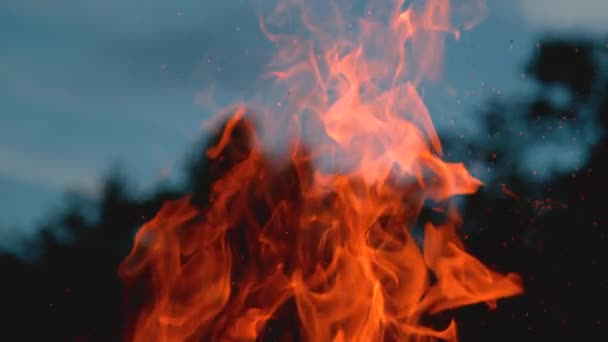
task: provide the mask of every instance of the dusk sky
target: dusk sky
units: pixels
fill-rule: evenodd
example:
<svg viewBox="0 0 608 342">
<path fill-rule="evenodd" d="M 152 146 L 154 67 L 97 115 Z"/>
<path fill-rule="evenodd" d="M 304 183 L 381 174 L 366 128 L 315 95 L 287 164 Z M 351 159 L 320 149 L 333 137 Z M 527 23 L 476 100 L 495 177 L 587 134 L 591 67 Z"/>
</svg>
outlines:
<svg viewBox="0 0 608 342">
<path fill-rule="evenodd" d="M 196 100 L 208 86 L 213 85 L 217 102 L 245 99 L 252 94 L 262 69 L 272 53 L 272 47 L 259 31 L 255 8 L 249 0 L 206 1 L 202 0 L 145 1 L 123 0 L 55 0 L 4 0 L 0 6 L 0 174 L 0 236 L 26 231 L 56 207 L 66 190 L 77 190 L 94 196 L 100 182 L 113 166 L 118 166 L 140 190 L 152 187 L 166 172 L 173 181 L 179 179 L 186 154 L 201 135 L 201 122 L 210 115 Z M 608 3 L 604 0 L 489 0 L 488 17 L 472 31 L 464 33 L 459 42 L 449 38 L 442 85 L 454 91 L 429 96 L 426 101 L 433 116 L 448 112 L 456 118 L 454 126 L 436 120 L 439 134 L 448 129 L 468 134 L 475 131 L 474 109 L 496 96 L 514 96 L 533 90 L 521 71 L 537 41 L 544 33 L 583 32 L 590 34 L 608 31 Z"/>
</svg>

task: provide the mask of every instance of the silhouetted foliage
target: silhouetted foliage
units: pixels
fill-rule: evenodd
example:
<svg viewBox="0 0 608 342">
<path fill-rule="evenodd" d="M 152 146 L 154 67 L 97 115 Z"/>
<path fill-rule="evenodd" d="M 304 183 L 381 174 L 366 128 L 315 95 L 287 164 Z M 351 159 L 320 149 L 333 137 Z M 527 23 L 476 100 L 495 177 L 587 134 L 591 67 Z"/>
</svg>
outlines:
<svg viewBox="0 0 608 342">
<path fill-rule="evenodd" d="M 481 260 L 501 270 L 514 270 L 523 275 L 525 283 L 525 295 L 502 301 L 494 314 L 480 307 L 464 308 L 460 332 L 465 340 L 511 341 L 515 340 L 544 341 L 600 341 L 608 338 L 604 328 L 606 320 L 605 308 L 608 279 L 604 270 L 608 259 L 606 223 L 608 216 L 605 198 L 608 188 L 605 181 L 607 152 L 605 141 L 592 145 L 588 161 L 580 167 L 573 169 L 539 188 L 532 185 L 534 174 L 507 173 L 472 197 L 464 214 L 465 222 L 480 229 L 468 235 L 468 245 Z M 558 124 L 570 119 L 575 126 L 582 110 L 590 110 L 597 114 L 599 129 L 605 133 L 608 126 L 608 79 L 598 71 L 606 61 L 591 43 L 572 42 L 552 40 L 539 46 L 540 53 L 532 59 L 531 70 L 541 84 L 566 86 L 571 99 L 560 106 L 549 101 L 544 91 L 523 106 L 529 120 L 539 121 L 557 119 Z M 501 121 L 504 117 L 488 113 L 488 123 L 495 131 L 509 129 L 509 122 Z M 492 194 L 502 190 L 507 183 L 518 199 L 505 195 L 496 199 Z M 516 169 L 515 160 L 498 161 L 497 169 Z M 532 136 L 543 139 L 543 131 L 551 125 L 537 123 L 539 133 Z"/>
<path fill-rule="evenodd" d="M 528 67 L 529 72 L 538 80 L 547 85 L 559 84 L 568 87 L 573 94 L 578 97 L 586 98 L 590 96 L 594 86 L 598 77 L 598 66 L 594 54 L 597 53 L 593 43 L 589 41 L 579 41 L 575 42 L 552 39 L 540 44 L 537 53 Z"/>
<path fill-rule="evenodd" d="M 469 199 L 464 214 L 465 224 L 474 227 L 467 234 L 466 241 L 473 254 L 496 269 L 521 273 L 525 282 L 525 295 L 498 302 L 498 310 L 493 312 L 481 305 L 455 310 L 463 341 L 523 341 L 568 340 L 593 341 L 608 340 L 605 330 L 608 281 L 606 274 L 607 247 L 606 176 L 606 144 L 602 142 L 593 146 L 587 164 L 556 179 L 540 189 L 531 187 L 530 176 L 517 171 L 516 160 L 500 159 L 509 153 L 492 146 L 475 147 L 475 157 L 484 156 L 497 169 L 502 170 L 501 176 Z M 151 219 L 164 201 L 191 193 L 194 204 L 205 207 L 212 183 L 232 166 L 230 162 L 247 156 L 250 125 L 237 125 L 232 133 L 234 142 L 225 152 L 229 157 L 210 160 L 203 145 L 196 149 L 196 156 L 188 167 L 187 188 L 164 188 L 140 197 L 131 196 L 125 183 L 119 176 L 108 178 L 98 201 L 71 196 L 67 209 L 39 228 L 40 233 L 35 239 L 23 242 L 27 253 L 38 257 L 31 261 L 7 254 L 0 255 L 2 274 L 0 297 L 3 313 L 0 335 L 3 341 L 114 341 L 123 338 L 127 322 L 123 298 L 124 289 L 117 275 L 118 266 L 132 247 L 134 233 L 141 224 Z M 527 69 L 543 87 L 561 85 L 568 89 L 572 99 L 563 105 L 553 104 L 543 91 L 516 109 L 531 121 L 541 121 L 545 118 L 577 117 L 579 109 L 590 107 L 599 117 L 599 125 L 605 131 L 608 127 L 608 81 L 599 76 L 598 51 L 592 42 L 550 40 L 540 45 Z M 496 104 L 485 115 L 485 123 L 493 139 L 511 139 L 510 121 L 498 114 L 510 104 Z M 288 328 L 293 307 L 285 306 L 287 320 L 282 322 L 271 321 L 266 340 Z"/>
</svg>

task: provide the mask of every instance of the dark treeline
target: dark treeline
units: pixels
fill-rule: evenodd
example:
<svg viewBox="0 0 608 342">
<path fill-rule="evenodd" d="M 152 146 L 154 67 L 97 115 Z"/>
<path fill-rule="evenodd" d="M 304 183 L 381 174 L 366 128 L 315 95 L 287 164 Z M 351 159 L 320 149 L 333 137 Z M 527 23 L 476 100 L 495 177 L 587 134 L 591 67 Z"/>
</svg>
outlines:
<svg viewBox="0 0 608 342">
<path fill-rule="evenodd" d="M 459 321 L 459 332 L 463 341 L 606 341 L 608 283 L 606 275 L 607 241 L 605 199 L 608 188 L 603 178 L 606 174 L 606 144 L 600 141 L 592 146 L 586 163 L 541 185 L 518 167 L 518 159 L 509 159 L 509 144 L 500 144 L 501 139 L 510 139 L 510 122 L 501 113 L 506 109 L 522 114 L 532 135 L 547 129 L 547 122 L 563 120 L 576 125 L 583 111 L 590 111 L 598 118 L 596 127 L 608 132 L 608 82 L 601 75 L 607 65 L 606 47 L 589 41 L 565 41 L 548 39 L 538 47 L 526 70 L 543 91 L 515 106 L 508 103 L 493 103 L 482 117 L 494 143 L 472 146 L 472 159 L 484 159 L 494 168 L 501 171 L 499 176 L 469 199 L 463 213 L 465 225 L 471 227 L 466 238 L 468 248 L 485 263 L 499 270 L 518 272 L 524 277 L 525 295 L 499 301 L 498 311 L 491 311 L 481 304 L 450 312 Z M 2 275 L 0 297 L 2 308 L 0 339 L 4 341 L 120 341 L 125 330 L 124 290 L 117 273 L 118 267 L 132 246 L 134 234 L 139 226 L 153 217 L 164 201 L 188 194 L 199 204 L 204 205 L 211 184 L 229 165 L 207 159 L 203 143 L 189 165 L 186 187 L 160 187 L 146 196 L 135 197 L 128 192 L 129 186 L 120 176 L 108 177 L 99 200 L 92 202 L 82 198 L 70 197 L 67 208 L 38 228 L 39 234 L 23 243 L 25 258 L 6 253 L 0 255 Z M 557 103 L 551 100 L 550 89 L 557 86 L 565 91 L 567 100 Z M 450 151 L 450 139 L 445 139 L 445 149 Z"/>
</svg>

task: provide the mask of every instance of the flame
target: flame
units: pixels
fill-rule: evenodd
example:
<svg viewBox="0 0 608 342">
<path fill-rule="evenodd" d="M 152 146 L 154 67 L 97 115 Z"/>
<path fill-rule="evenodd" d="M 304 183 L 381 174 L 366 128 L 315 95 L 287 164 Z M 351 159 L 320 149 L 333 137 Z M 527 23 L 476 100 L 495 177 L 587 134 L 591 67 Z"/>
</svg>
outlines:
<svg viewBox="0 0 608 342">
<path fill-rule="evenodd" d="M 123 279 L 145 278 L 144 300 L 133 324 L 132 341 L 253 341 L 257 340 L 356 341 L 392 341 L 457 340 L 455 321 L 441 329 L 423 324 L 427 316 L 468 304 L 485 302 L 493 308 L 495 300 L 523 292 L 518 275 L 496 273 L 467 253 L 459 237 L 460 217 L 449 199 L 455 195 L 474 193 L 482 183 L 470 175 L 462 164 L 442 161 L 440 142 L 419 90 L 425 80 L 439 80 L 445 35 L 459 37 L 460 31 L 452 26 L 449 0 L 413 1 L 393 0 L 389 8 L 382 7 L 387 1 L 374 1 L 358 18 L 347 17 L 345 8 L 334 1 L 305 6 L 304 0 L 284 0 L 259 22 L 262 30 L 277 48 L 268 74 L 289 90 L 286 98 L 254 118 L 248 105 L 237 105 L 216 143 L 207 153 L 220 167 L 211 170 L 214 180 L 209 201 L 202 208 L 193 204 L 190 197 L 166 203 L 154 219 L 144 225 L 136 235 L 134 248 L 119 269 Z M 445 220 L 439 224 L 419 222 L 419 215 L 427 199 L 445 204 Z M 296 14 L 307 32 L 299 37 L 272 32 L 292 20 Z M 289 135 L 279 163 L 269 157 L 267 142 Z M 422 244 L 417 243 L 415 227 L 424 226 Z M 479 18 L 468 18 L 462 26 L 466 29 Z"/>
</svg>

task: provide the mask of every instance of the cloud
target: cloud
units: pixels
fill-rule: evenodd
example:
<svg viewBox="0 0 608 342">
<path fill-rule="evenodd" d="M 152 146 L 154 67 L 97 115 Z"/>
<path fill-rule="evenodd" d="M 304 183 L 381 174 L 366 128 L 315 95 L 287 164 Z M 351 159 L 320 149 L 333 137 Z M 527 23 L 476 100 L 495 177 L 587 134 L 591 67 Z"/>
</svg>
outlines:
<svg viewBox="0 0 608 342">
<path fill-rule="evenodd" d="M 6 42 L 0 62 L 0 72 L 4 79 L 24 78 L 33 82 L 53 83 L 53 87 L 67 87 L 80 97 L 83 92 L 101 97 L 127 95 L 156 88 L 172 88 L 190 86 L 201 86 L 203 81 L 213 80 L 220 86 L 238 88 L 255 74 L 265 56 L 265 40 L 258 28 L 256 13 L 247 1 L 230 0 L 225 3 L 185 0 L 168 3 L 164 1 L 147 1 L 144 7 L 138 2 L 116 0 L 85 2 L 73 0 L 58 0 L 51 5 L 44 1 L 32 0 L 9 0 L 0 16 L 0 20 L 6 29 L 0 36 Z"/>
<path fill-rule="evenodd" d="M 129 35 L 144 35 L 166 31 L 197 27 L 202 24 L 211 26 L 226 23 L 225 18 L 232 18 L 236 20 L 250 2 L 238 0 L 218 1 L 179 0 L 173 1 L 157 0 L 137 1 L 111 0 L 99 1 L 59 0 L 51 2 L 43 0 L 9 0 L 3 3 L 4 9 L 13 14 L 27 18 L 35 17 L 40 20 L 41 24 L 48 23 L 56 24 L 65 28 L 78 27 L 74 32 L 82 32 L 82 30 L 95 31 L 105 36 L 124 37 L 125 33 Z"/>
<path fill-rule="evenodd" d="M 65 182 L 65 176 L 40 175 L 39 166 L 20 172 L 21 165 L 40 163 L 58 168 L 62 161 L 71 160 L 75 166 L 100 167 L 110 162 L 123 161 L 127 170 L 148 174 L 155 173 L 158 166 L 182 153 L 194 139 L 205 113 L 194 102 L 198 91 L 212 83 L 223 96 L 233 98 L 252 90 L 268 50 L 262 45 L 256 15 L 248 1 L 233 0 L 214 2 L 191 0 L 134 2 L 113 0 L 97 1 L 57 0 L 53 4 L 40 0 L 10 0 L 3 4 L 0 19 L 5 30 L 0 30 L 0 40 L 5 41 L 0 66 L 0 146 L 8 146 L 13 152 L 2 151 L 2 171 L 39 182 L 47 179 L 53 187 Z M 28 157 L 16 151 L 35 151 L 36 157 Z"/>
<path fill-rule="evenodd" d="M 582 30 L 586 32 L 604 34 L 608 33 L 608 1 L 604 0 L 518 0 L 517 5 L 523 17 L 528 21 L 530 25 L 542 30 L 556 31 L 575 30 Z"/>
<path fill-rule="evenodd" d="M 0 173 L 5 177 L 11 178 L 17 181 L 32 183 L 47 187 L 51 187 L 61 191 L 71 188 L 76 188 L 87 193 L 92 194 L 96 193 L 99 179 L 98 171 L 85 167 L 80 164 L 75 164 L 68 161 L 52 159 L 47 157 L 34 156 L 25 154 L 12 148 L 0 146 Z"/>
</svg>

